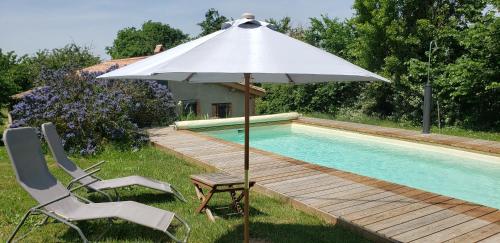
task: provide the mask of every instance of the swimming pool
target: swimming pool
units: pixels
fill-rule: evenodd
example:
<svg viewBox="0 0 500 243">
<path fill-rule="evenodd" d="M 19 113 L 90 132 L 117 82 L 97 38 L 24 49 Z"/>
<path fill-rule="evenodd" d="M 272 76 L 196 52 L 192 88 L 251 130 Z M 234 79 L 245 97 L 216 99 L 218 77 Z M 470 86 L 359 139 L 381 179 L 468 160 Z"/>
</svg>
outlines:
<svg viewBox="0 0 500 243">
<path fill-rule="evenodd" d="M 372 136 L 320 127 L 292 123 L 288 124 L 252 127 L 250 131 L 250 146 L 312 163 L 400 184 L 500 209 L 500 157 L 486 155 L 448 148 Z M 223 130 L 209 131 L 202 133 L 224 140 L 244 144 L 244 135 L 239 128 Z"/>
</svg>

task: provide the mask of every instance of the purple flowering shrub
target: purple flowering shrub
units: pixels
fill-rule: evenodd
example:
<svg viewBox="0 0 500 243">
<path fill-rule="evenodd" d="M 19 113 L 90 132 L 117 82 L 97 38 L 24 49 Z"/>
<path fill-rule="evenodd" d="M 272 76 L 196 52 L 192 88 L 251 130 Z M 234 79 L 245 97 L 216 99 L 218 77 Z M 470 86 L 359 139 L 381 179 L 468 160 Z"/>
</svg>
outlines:
<svg viewBox="0 0 500 243">
<path fill-rule="evenodd" d="M 148 136 L 139 128 L 151 125 L 168 125 L 176 118 L 175 107 L 171 93 L 166 86 L 159 84 L 155 81 L 131 81 L 99 80 L 95 78 L 103 73 L 74 72 L 69 70 L 46 70 L 41 73 L 39 83 L 44 85 L 36 88 L 19 102 L 13 106 L 11 113 L 13 120 L 11 127 L 29 126 L 39 128 L 42 123 L 53 122 L 61 136 L 66 149 L 73 153 L 79 153 L 85 155 L 94 154 L 102 150 L 102 145 L 109 142 L 124 148 L 136 148 L 148 142 Z M 112 67 L 109 71 L 117 67 Z"/>
</svg>

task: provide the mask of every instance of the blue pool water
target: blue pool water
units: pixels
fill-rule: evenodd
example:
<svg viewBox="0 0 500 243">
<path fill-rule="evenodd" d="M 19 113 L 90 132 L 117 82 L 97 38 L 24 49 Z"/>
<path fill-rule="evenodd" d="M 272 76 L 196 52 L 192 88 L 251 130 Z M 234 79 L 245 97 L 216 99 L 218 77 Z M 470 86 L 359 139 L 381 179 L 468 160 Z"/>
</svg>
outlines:
<svg viewBox="0 0 500 243">
<path fill-rule="evenodd" d="M 252 127 L 250 133 L 250 146 L 312 163 L 355 173 L 396 183 L 444 195 L 469 201 L 500 209 L 500 157 L 471 153 L 457 150 L 390 139 L 381 138 L 336 130 L 295 124 Z M 244 140 L 244 133 L 235 129 L 229 129 L 205 132 L 204 133 L 217 138 L 242 144 Z"/>
</svg>

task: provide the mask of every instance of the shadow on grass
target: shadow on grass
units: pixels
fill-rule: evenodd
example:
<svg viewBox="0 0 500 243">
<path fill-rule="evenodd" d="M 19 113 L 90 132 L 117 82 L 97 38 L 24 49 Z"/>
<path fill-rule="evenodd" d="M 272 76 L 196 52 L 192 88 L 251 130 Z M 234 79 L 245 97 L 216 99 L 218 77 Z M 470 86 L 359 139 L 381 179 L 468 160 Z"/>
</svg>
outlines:
<svg viewBox="0 0 500 243">
<path fill-rule="evenodd" d="M 338 225 L 315 225 L 293 224 L 287 224 L 254 222 L 250 224 L 250 234 L 251 242 L 261 243 L 276 242 L 298 243 L 309 242 L 360 242 L 360 236 Z M 239 225 L 233 230 L 214 241 L 217 243 L 241 242 L 243 239 L 243 225 Z M 369 242 L 368 240 L 363 242 Z"/>
<path fill-rule="evenodd" d="M 243 214 L 239 213 L 229 204 L 225 204 L 217 203 L 218 204 L 210 205 L 208 207 L 216 217 L 221 219 L 223 220 L 227 220 L 237 218 L 243 218 Z M 268 216 L 268 214 L 255 208 L 251 206 L 250 207 L 250 215 L 251 217 L 256 216 Z M 241 205 L 242 210 L 243 209 L 243 205 Z"/>
<path fill-rule="evenodd" d="M 94 242 L 100 242 L 104 241 L 119 242 L 123 241 L 136 242 L 150 241 L 153 242 L 170 242 L 168 237 L 165 233 L 136 224 L 123 221 L 114 220 L 111 225 L 105 220 L 94 220 L 92 221 L 81 221 L 76 224 L 83 232 L 89 241 Z M 64 234 L 59 238 L 64 242 L 80 242 L 80 237 L 76 231 L 68 227 Z M 175 235 L 179 235 L 176 232 L 176 227 L 173 227 L 168 230 L 173 231 Z"/>
<path fill-rule="evenodd" d="M 131 194 L 130 192 L 123 193 L 123 191 L 118 191 L 120 197 L 120 201 L 134 201 L 146 204 L 153 203 L 167 203 L 173 201 L 178 200 L 174 195 L 167 193 L 148 192 L 136 193 Z M 110 202 L 107 198 L 97 193 L 90 193 L 92 194 L 87 194 L 89 199 L 94 202 Z M 113 198 L 111 199 L 116 200 L 116 194 L 112 191 L 105 191 Z"/>
</svg>

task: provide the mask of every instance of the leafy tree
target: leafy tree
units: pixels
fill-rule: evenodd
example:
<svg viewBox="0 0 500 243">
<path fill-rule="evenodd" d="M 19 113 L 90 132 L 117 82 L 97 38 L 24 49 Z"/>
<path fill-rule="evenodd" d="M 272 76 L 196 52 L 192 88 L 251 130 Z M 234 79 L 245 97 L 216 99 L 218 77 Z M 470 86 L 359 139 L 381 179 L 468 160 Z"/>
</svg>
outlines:
<svg viewBox="0 0 500 243">
<path fill-rule="evenodd" d="M 264 85 L 267 91 L 266 96 L 258 102 L 257 109 L 260 113 L 272 113 L 293 110 L 304 112 L 316 112 L 335 113 L 343 107 L 354 105 L 363 85 L 358 83 L 324 83 L 322 84 L 312 84 L 292 86 L 286 85 L 278 85 L 268 84 Z M 290 26 L 290 18 L 286 17 L 278 21 L 271 19 L 266 21 L 275 25 L 278 31 L 291 34 L 295 34 L 293 37 L 303 40 L 313 45 L 344 58 L 349 57 L 348 48 L 354 38 L 353 32 L 351 27 L 347 22 L 343 22 L 337 19 L 331 19 L 326 16 L 319 18 L 311 18 L 311 27 L 306 29 L 298 28 L 294 28 Z"/>
<path fill-rule="evenodd" d="M 43 70 L 59 70 L 63 69 L 72 70 L 76 70 L 100 63 L 100 58 L 91 53 L 90 47 L 80 46 L 73 43 L 67 45 L 62 48 L 57 48 L 50 50 L 41 50 L 37 52 L 32 56 L 24 56 L 20 59 L 17 72 L 19 76 L 21 76 L 22 83 L 19 85 L 25 90 L 31 88 L 34 81 L 36 85 L 44 85 L 44 80 L 37 80 Z"/>
<path fill-rule="evenodd" d="M 306 30 L 304 36 L 305 41 L 315 46 L 323 49 L 331 53 L 348 60 L 353 61 L 354 57 L 351 54 L 351 50 L 355 37 L 353 28 L 348 21 L 342 21 L 337 18 L 329 18 L 323 14 L 320 18 L 310 18 L 310 23 L 311 27 Z"/>
<path fill-rule="evenodd" d="M 500 88 L 498 84 L 500 77 L 500 19 L 495 16 L 495 11 L 490 11 L 478 17 L 478 20 L 471 24 L 459 35 L 456 38 L 461 55 L 435 71 L 436 75 L 435 87 L 437 91 L 437 98 L 441 101 L 446 123 L 457 124 L 464 126 L 471 126 L 484 129 L 492 128 L 497 130 L 500 126 Z"/>
<path fill-rule="evenodd" d="M 257 110 L 264 113 L 291 110 L 334 113 L 348 109 L 358 110 L 369 115 L 396 120 L 404 120 L 420 125 L 422 116 L 423 87 L 427 79 L 429 44 L 432 41 L 439 43 L 437 50 L 433 50 L 430 71 L 430 79 L 433 83 L 435 106 L 439 103 L 442 124 L 455 125 L 471 128 L 499 130 L 500 126 L 500 72 L 500 40 L 498 10 L 498 1 L 490 0 L 436 0 L 430 1 L 408 0 L 404 1 L 384 0 L 356 0 L 353 6 L 355 13 L 353 18 L 343 21 L 322 16 L 318 18 L 311 18 L 310 27 L 302 30 L 298 38 L 391 79 L 393 83 L 343 83 L 290 86 L 264 85 L 268 92 L 267 96 L 258 102 Z M 279 31 L 291 33 L 288 21 L 271 21 L 277 26 Z"/>
<path fill-rule="evenodd" d="M 2 109 L 5 105 L 9 103 L 10 99 L 9 97 L 17 92 L 20 88 L 15 81 L 15 79 L 12 71 L 16 65 L 17 61 L 17 56 L 12 52 L 3 53 L 1 49 L 0 50 L 0 109 Z M 0 112 L 0 124 L 2 124 L 2 115 Z"/>
<path fill-rule="evenodd" d="M 130 27 L 119 30 L 112 46 L 106 48 L 107 53 L 114 59 L 132 57 L 149 55 L 153 54 L 154 49 L 157 44 L 161 44 L 167 49 L 175 46 L 187 40 L 189 36 L 178 29 L 173 28 L 166 24 L 150 21 L 143 23 L 140 29 L 134 27 Z"/>
<path fill-rule="evenodd" d="M 15 92 L 24 91 L 32 88 L 39 75 L 42 70 L 53 69 L 71 69 L 75 70 L 99 63 L 100 61 L 99 57 L 93 55 L 88 47 L 81 47 L 74 44 L 69 44 L 62 48 L 57 48 L 50 50 L 41 50 L 30 56 L 26 55 L 19 57 L 12 52 L 3 54 L 0 49 L 0 71 L 1 75 L 0 79 L 9 81 L 15 89 L 10 92 L 11 96 Z M 1 96 L 3 98 L 9 96 Z"/>
<path fill-rule="evenodd" d="M 272 18 L 264 20 L 267 22 L 273 25 L 274 29 L 279 32 L 286 34 L 290 33 L 292 29 L 291 22 L 291 18 L 287 16 L 288 17 L 283 17 L 282 19 L 278 20 Z"/>
<path fill-rule="evenodd" d="M 203 36 L 210 34 L 217 31 L 221 29 L 222 24 L 230 20 L 224 16 L 219 14 L 219 13 L 216 9 L 212 8 L 210 8 L 205 14 L 205 20 L 204 20 L 196 25 L 201 27 L 202 31 L 199 35 L 200 37 Z"/>
<path fill-rule="evenodd" d="M 498 18 L 491 13 L 483 14 L 488 1 L 482 0 L 473 0 L 453 1 L 449 0 L 433 1 L 420 1 L 416 0 L 406 1 L 378 0 L 365 1 L 357 0 L 354 4 L 355 16 L 352 21 L 356 34 L 355 48 L 351 48 L 352 54 L 358 64 L 370 70 L 380 72 L 394 82 L 390 84 L 372 83 L 363 94 L 365 106 L 365 112 L 384 115 L 420 123 L 422 114 L 421 113 L 423 86 L 427 78 L 426 74 L 429 43 L 433 40 L 437 42 L 439 47 L 437 51 L 433 52 L 431 79 L 435 80 L 434 92 L 440 102 L 445 122 L 451 125 L 481 126 L 498 127 L 499 117 L 490 115 L 494 108 L 498 112 L 498 104 L 492 97 L 498 97 L 498 91 L 487 87 L 494 87 L 494 81 L 498 80 L 498 55 Z M 483 37 L 485 41 L 471 40 L 478 37 Z M 478 123 L 480 116 L 482 125 Z M 484 55 L 487 51 L 490 56 Z"/>
</svg>

